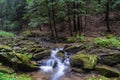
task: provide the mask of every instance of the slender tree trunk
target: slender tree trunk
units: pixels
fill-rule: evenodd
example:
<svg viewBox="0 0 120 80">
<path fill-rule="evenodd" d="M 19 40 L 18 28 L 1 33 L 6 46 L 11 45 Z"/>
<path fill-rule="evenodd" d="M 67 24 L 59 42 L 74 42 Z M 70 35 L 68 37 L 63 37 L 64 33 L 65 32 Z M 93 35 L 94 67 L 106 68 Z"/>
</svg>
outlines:
<svg viewBox="0 0 120 80">
<path fill-rule="evenodd" d="M 82 15 L 81 17 L 79 12 L 78 14 L 77 19 L 77 26 L 78 34 L 81 34 L 83 30 L 82 25 Z M 77 3 L 77 10 L 81 9 L 80 8 L 80 3 Z"/>
<path fill-rule="evenodd" d="M 70 8 L 69 3 L 67 4 L 66 2 L 67 6 L 67 13 L 69 26 L 70 36 L 73 36 L 72 32 L 72 28 L 70 15 L 70 10 L 69 6 Z"/>
<path fill-rule="evenodd" d="M 81 29 L 80 26 L 81 28 L 80 23 L 80 13 L 77 13 L 77 30 L 78 34 L 81 34 Z M 77 6 L 77 10 L 79 10 L 79 3 L 77 3 L 76 8 Z"/>
<path fill-rule="evenodd" d="M 52 23 L 50 19 L 51 19 L 51 13 L 49 12 L 51 12 L 49 7 L 48 6 L 48 1 L 46 0 L 48 12 L 49 22 L 49 29 L 51 33 L 51 36 L 54 37 L 53 26 L 52 28 Z"/>
<path fill-rule="evenodd" d="M 83 32 L 83 23 L 82 16 L 80 16 L 80 20 L 81 32 Z"/>
<path fill-rule="evenodd" d="M 39 30 L 42 31 L 42 28 L 40 24 L 39 26 Z"/>
<path fill-rule="evenodd" d="M 77 31 L 76 18 L 76 13 L 74 10 L 73 19 L 74 30 L 72 31 L 76 32 Z M 76 3 L 74 1 L 73 5 L 73 9 L 76 9 Z"/>
<path fill-rule="evenodd" d="M 105 14 L 106 20 L 107 32 L 111 32 L 111 31 L 109 23 L 109 8 L 110 2 L 111 1 L 107 0 L 106 5 L 106 13 Z"/>
<path fill-rule="evenodd" d="M 54 5 L 52 4 L 52 17 L 53 22 L 53 26 L 55 33 L 55 40 L 57 43 L 58 35 L 56 26 L 55 17 Z M 52 1 L 53 4 L 53 1 L 53 0 Z"/>
</svg>

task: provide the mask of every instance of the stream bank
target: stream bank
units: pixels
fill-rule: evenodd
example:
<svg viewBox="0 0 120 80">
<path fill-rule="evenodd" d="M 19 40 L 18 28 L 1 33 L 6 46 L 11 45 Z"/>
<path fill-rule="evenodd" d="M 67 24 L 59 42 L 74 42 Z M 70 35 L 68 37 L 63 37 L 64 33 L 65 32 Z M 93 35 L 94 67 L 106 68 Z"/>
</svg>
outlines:
<svg viewBox="0 0 120 80">
<path fill-rule="evenodd" d="M 42 43 L 40 38 L 24 37 L 16 37 L 14 38 L 0 38 L 0 58 L 1 56 L 0 61 L 1 62 L 5 65 L 11 67 L 16 71 L 19 72 L 23 71 L 24 72 L 28 71 L 31 73 L 27 73 L 31 76 L 36 80 L 50 80 L 46 78 L 46 74 L 40 72 L 39 67 L 41 65 L 41 61 L 44 59 L 48 58 L 50 55 L 51 49 L 53 49 L 56 47 L 60 47 L 64 48 L 65 51 L 68 52 L 71 57 L 70 58 L 71 68 L 70 73 L 66 75 L 66 76 L 63 80 L 85 80 L 89 79 L 91 77 L 96 78 L 92 80 L 96 80 L 97 78 L 95 77 L 104 76 L 109 78 L 107 78 L 101 77 L 105 79 L 102 80 L 119 80 L 120 72 L 120 51 L 118 50 L 106 48 L 100 48 L 95 46 L 95 45 L 88 42 L 76 43 L 63 43 L 57 44 L 49 42 L 48 42 L 43 41 Z M 64 56 L 63 53 L 59 53 L 59 56 Z M 31 71 L 35 71 L 36 72 L 31 72 Z M 48 73 L 48 77 L 49 79 L 49 75 Z"/>
</svg>

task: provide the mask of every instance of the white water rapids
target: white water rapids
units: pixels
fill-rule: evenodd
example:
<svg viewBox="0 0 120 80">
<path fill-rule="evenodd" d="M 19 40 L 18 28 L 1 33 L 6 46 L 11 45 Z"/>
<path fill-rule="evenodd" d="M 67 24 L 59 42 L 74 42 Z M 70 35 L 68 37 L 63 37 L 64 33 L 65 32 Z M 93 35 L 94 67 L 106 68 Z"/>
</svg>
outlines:
<svg viewBox="0 0 120 80">
<path fill-rule="evenodd" d="M 51 79 L 49 80 L 61 80 L 61 79 L 65 74 L 66 70 L 69 69 L 70 64 L 68 54 L 67 56 L 67 52 L 64 51 L 65 59 L 63 61 L 58 57 L 56 56 L 59 51 L 63 50 L 63 48 L 56 48 L 56 49 L 51 51 L 50 59 L 46 60 L 43 64 L 44 65 L 40 66 L 40 69 L 44 72 L 48 73 L 52 73 Z"/>
</svg>

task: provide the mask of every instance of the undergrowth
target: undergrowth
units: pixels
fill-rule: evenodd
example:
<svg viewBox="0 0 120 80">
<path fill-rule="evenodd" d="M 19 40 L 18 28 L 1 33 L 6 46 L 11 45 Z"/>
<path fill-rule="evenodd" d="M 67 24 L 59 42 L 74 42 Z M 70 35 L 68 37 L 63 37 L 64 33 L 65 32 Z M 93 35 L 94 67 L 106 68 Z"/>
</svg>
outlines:
<svg viewBox="0 0 120 80">
<path fill-rule="evenodd" d="M 111 38 L 97 38 L 94 40 L 94 44 L 97 46 L 102 47 L 115 48 L 120 48 L 120 38 L 118 37 L 119 38 L 113 37 L 109 37 Z"/>
<path fill-rule="evenodd" d="M 16 35 L 10 32 L 0 31 L 0 37 L 14 37 Z"/>
<path fill-rule="evenodd" d="M 32 80 L 30 77 L 24 74 L 18 76 L 15 74 L 9 74 L 0 72 L 0 80 Z"/>
</svg>

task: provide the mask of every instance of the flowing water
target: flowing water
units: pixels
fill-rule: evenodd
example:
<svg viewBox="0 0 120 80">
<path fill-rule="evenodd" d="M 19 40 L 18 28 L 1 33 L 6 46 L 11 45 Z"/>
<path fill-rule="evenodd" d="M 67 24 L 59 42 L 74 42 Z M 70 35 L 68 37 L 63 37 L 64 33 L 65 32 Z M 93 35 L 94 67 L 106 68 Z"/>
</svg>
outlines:
<svg viewBox="0 0 120 80">
<path fill-rule="evenodd" d="M 46 73 L 50 73 L 51 75 L 50 80 L 61 80 L 65 75 L 67 71 L 68 69 L 69 71 L 70 65 L 69 58 L 67 52 L 63 51 L 64 50 L 63 49 L 64 48 L 56 48 L 56 49 L 51 51 L 50 59 L 47 60 L 43 62 L 42 66 L 40 66 L 41 71 L 45 72 Z M 65 52 L 64 53 L 65 57 L 63 61 L 60 57 L 57 57 L 57 53 L 60 51 L 61 51 Z"/>
</svg>

